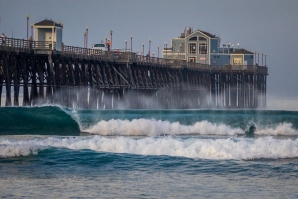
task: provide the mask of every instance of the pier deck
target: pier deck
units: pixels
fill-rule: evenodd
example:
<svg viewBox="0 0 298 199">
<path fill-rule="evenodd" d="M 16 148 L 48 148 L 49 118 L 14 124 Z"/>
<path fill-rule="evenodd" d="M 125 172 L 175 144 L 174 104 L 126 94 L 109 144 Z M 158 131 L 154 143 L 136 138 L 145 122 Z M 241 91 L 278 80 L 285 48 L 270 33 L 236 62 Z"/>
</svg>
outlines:
<svg viewBox="0 0 298 199">
<path fill-rule="evenodd" d="M 209 108 L 213 107 L 224 108 L 253 108 L 266 106 L 266 89 L 268 70 L 267 66 L 243 65 L 210 65 L 187 62 L 183 60 L 152 57 L 148 58 L 126 50 L 118 51 L 103 51 L 63 45 L 61 51 L 55 51 L 55 42 L 40 42 L 7 38 L 5 42 L 0 41 L 0 100 L 3 90 L 5 97 L 5 106 L 31 106 L 48 103 L 71 107 L 76 107 L 96 109 L 114 109 L 121 108 L 142 109 Z"/>
</svg>

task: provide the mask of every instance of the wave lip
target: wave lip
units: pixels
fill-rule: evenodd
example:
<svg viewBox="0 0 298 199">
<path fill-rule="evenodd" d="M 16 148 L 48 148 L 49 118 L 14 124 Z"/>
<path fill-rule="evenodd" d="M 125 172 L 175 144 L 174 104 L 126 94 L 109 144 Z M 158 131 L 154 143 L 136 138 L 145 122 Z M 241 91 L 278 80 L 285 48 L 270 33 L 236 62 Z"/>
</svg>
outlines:
<svg viewBox="0 0 298 199">
<path fill-rule="evenodd" d="M 33 154 L 38 154 L 39 151 L 52 148 L 56 148 L 58 149 L 65 148 L 73 150 L 84 150 L 86 149 L 100 152 L 115 153 L 122 153 L 142 155 L 152 155 L 161 156 L 161 155 L 182 157 L 198 159 L 230 159 L 241 160 L 262 159 L 298 158 L 298 139 L 294 140 L 288 139 L 287 140 L 275 139 L 271 137 L 264 137 L 256 139 L 240 138 L 212 139 L 190 138 L 186 139 L 182 139 L 170 136 L 164 137 L 147 137 L 139 139 L 136 139 L 128 137 L 117 137 L 109 138 L 96 135 L 92 137 L 63 137 L 65 138 L 50 137 L 43 140 L 39 139 L 36 139 L 24 141 L 13 141 L 6 139 L 0 140 L 0 157 L 4 158 L 18 156 L 27 156 Z"/>
<path fill-rule="evenodd" d="M 213 124 L 207 121 L 196 122 L 195 124 L 191 125 L 183 125 L 178 122 L 171 123 L 168 121 L 164 121 L 152 119 L 133 119 L 132 121 L 126 120 L 113 119 L 106 121 L 102 120 L 95 125 L 83 131 L 93 134 L 104 135 L 136 136 L 146 136 L 169 135 L 188 135 L 192 134 L 205 135 L 231 135 L 244 134 L 243 130 L 239 128 L 232 128 L 226 125 L 222 124 Z"/>
</svg>

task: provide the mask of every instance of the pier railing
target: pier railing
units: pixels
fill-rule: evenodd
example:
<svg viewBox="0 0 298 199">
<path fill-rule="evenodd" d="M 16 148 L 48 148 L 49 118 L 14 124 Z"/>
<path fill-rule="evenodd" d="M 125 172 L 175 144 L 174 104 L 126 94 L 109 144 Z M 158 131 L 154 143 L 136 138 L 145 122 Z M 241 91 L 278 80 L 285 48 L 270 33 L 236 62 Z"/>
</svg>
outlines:
<svg viewBox="0 0 298 199">
<path fill-rule="evenodd" d="M 71 58 L 82 59 L 90 59 L 94 60 L 115 62 L 122 63 L 135 63 L 138 65 L 143 65 L 164 67 L 175 68 L 186 68 L 190 69 L 199 70 L 226 71 L 255 71 L 261 73 L 267 73 L 267 66 L 243 65 L 212 65 L 190 62 L 179 58 L 175 59 L 169 59 L 139 55 L 135 52 L 131 52 L 131 49 L 115 49 L 112 51 L 105 51 L 97 49 L 77 47 L 74 46 L 62 45 L 62 49 L 61 54 Z M 4 51 L 27 52 L 29 53 L 39 51 L 37 52 L 51 53 L 56 50 L 56 43 L 49 41 L 36 41 L 21 39 L 7 38 L 4 40 L 0 38 L 0 50 Z"/>
<path fill-rule="evenodd" d="M 9 38 L 4 38 L 6 39 L 1 38 L 0 43 L 0 49 L 3 50 L 8 51 L 25 52 L 29 52 L 32 50 L 55 50 L 56 48 L 56 42 L 48 41 L 37 41 L 21 39 Z"/>
</svg>

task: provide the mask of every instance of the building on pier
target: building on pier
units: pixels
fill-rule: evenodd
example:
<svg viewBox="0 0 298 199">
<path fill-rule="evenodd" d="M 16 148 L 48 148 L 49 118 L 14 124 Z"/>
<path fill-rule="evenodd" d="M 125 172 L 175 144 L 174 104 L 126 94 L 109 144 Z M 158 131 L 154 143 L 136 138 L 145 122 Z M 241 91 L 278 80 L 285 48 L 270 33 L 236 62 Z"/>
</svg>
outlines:
<svg viewBox="0 0 298 199">
<path fill-rule="evenodd" d="M 63 26 L 60 20 L 58 23 L 57 23 L 51 20 L 47 19 L 44 20 L 34 24 L 33 29 L 34 27 L 34 40 L 38 42 L 42 42 L 44 45 L 45 43 L 44 48 L 53 50 L 62 51 L 62 34 Z M 44 46 L 38 46 L 39 49 L 43 47 Z"/>
<path fill-rule="evenodd" d="M 237 48 L 230 44 L 224 44 L 220 47 L 221 38 L 217 36 L 201 30 L 192 31 L 192 28 L 188 27 L 178 38 L 173 38 L 171 42 L 172 47 L 168 47 L 167 44 L 163 50 L 163 58 L 170 59 L 178 59 L 185 60 L 189 62 L 212 65 L 243 65 L 245 66 L 254 64 L 254 53 L 244 49 L 239 49 L 239 43 Z"/>
</svg>

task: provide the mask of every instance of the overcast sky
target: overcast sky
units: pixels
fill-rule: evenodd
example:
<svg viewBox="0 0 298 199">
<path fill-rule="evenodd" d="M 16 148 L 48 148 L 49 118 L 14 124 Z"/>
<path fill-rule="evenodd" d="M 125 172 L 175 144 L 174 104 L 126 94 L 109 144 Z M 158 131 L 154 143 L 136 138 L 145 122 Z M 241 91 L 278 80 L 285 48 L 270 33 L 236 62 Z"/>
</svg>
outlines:
<svg viewBox="0 0 298 199">
<path fill-rule="evenodd" d="M 8 37 L 21 38 L 26 38 L 26 14 L 30 15 L 29 24 L 39 22 L 47 18 L 56 21 L 61 20 L 63 24 L 63 42 L 67 45 L 84 47 L 84 32 L 87 25 L 89 29 L 89 37 L 88 41 L 89 47 L 93 44 L 105 39 L 109 34 L 110 30 L 113 30 L 113 48 L 124 48 L 126 39 L 130 47 L 130 35 L 133 35 L 133 51 L 142 50 L 142 43 L 145 43 L 145 51 L 148 50 L 149 37 L 151 41 L 151 52 L 157 53 L 157 46 L 162 47 L 165 42 L 170 43 L 171 38 L 178 37 L 186 26 L 206 31 L 221 37 L 221 44 L 229 43 L 236 45 L 240 42 L 240 47 L 253 52 L 258 52 L 266 54 L 269 71 L 267 90 L 268 96 L 287 97 L 298 97 L 298 66 L 297 62 L 298 54 L 298 0 L 206 0 L 202 1 L 197 0 L 87 0 L 0 0 L 0 33 L 4 32 Z"/>
</svg>

